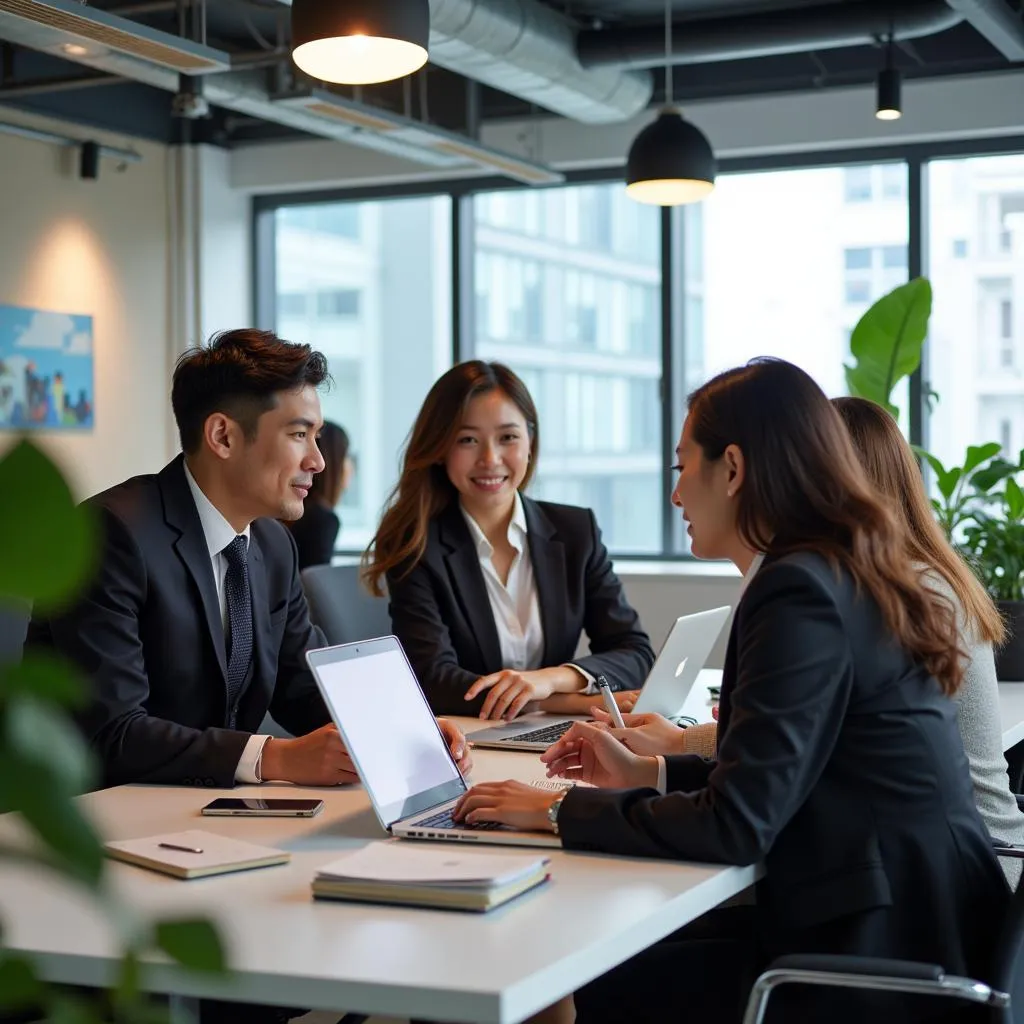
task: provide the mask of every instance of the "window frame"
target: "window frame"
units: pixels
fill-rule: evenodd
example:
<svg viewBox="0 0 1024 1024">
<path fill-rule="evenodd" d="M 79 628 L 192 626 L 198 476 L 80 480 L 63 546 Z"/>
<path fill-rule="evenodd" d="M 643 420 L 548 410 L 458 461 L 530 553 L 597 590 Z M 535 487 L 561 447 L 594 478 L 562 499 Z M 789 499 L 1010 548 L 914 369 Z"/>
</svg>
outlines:
<svg viewBox="0 0 1024 1024">
<path fill-rule="evenodd" d="M 251 290 L 254 322 L 262 329 L 272 330 L 276 322 L 275 214 L 278 208 L 339 202 L 359 202 L 447 195 L 451 201 L 451 222 L 452 364 L 473 357 L 476 291 L 474 285 L 475 262 L 473 196 L 529 188 L 501 177 L 477 177 L 372 186 L 348 187 L 254 195 L 251 201 Z M 922 143 L 908 143 L 813 151 L 800 151 L 719 159 L 719 175 L 900 163 L 906 164 L 908 234 L 907 275 L 909 280 L 924 273 L 927 232 L 926 170 L 930 161 L 1024 153 L 1024 134 L 1001 137 Z M 673 283 L 684 280 L 683 270 L 686 257 L 685 207 L 661 211 L 661 267 L 660 310 L 662 375 L 660 388 L 664 499 L 667 505 L 673 482 L 671 467 L 678 413 L 684 406 L 686 391 L 686 289 L 673 293 Z M 928 349 L 926 344 L 921 365 L 910 379 L 909 437 L 913 444 L 927 446 L 929 408 L 927 400 Z M 682 549 L 683 536 L 679 516 L 663 515 L 660 553 L 611 552 L 618 557 L 651 562 L 693 560 Z M 562 184 L 531 188 L 535 193 L 567 186 L 623 182 L 623 166 L 568 171 Z M 872 176 L 872 188 L 882 188 L 883 172 Z M 359 555 L 359 551 L 340 549 L 335 554 L 346 556 Z"/>
</svg>

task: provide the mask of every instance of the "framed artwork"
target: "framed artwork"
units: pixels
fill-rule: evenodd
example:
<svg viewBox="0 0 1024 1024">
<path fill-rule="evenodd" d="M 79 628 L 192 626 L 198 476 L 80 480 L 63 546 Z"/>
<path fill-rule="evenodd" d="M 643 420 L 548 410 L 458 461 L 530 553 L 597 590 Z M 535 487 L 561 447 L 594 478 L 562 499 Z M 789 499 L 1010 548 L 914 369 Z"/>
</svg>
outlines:
<svg viewBox="0 0 1024 1024">
<path fill-rule="evenodd" d="M 88 430 L 92 428 L 95 416 L 94 397 L 93 325 L 91 316 L 80 315 L 0 304 L 0 429 Z"/>
</svg>

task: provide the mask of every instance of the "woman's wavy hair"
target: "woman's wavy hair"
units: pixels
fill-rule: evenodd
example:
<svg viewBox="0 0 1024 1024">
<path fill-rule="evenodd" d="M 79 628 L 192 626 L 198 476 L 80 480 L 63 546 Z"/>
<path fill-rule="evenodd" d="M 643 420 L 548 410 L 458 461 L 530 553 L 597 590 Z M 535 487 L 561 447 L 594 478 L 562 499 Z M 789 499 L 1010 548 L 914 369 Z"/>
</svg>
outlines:
<svg viewBox="0 0 1024 1024">
<path fill-rule="evenodd" d="M 859 592 L 866 592 L 876 604 L 892 637 L 927 669 L 947 695 L 957 691 L 963 674 L 964 654 L 958 647 L 955 614 L 951 601 L 925 587 L 907 555 L 907 529 L 889 502 L 877 494 L 868 480 L 837 410 L 809 375 L 792 364 L 776 359 L 761 358 L 720 374 L 692 393 L 689 399 L 690 434 L 711 462 L 720 459 L 729 445 L 736 445 L 744 455 L 745 478 L 738 495 L 737 526 L 746 546 L 773 555 L 799 551 L 816 552 L 837 570 L 849 572 Z"/>
<path fill-rule="evenodd" d="M 457 491 L 448 476 L 445 461 L 463 425 L 467 409 L 476 397 L 499 390 L 515 404 L 525 419 L 530 439 L 530 461 L 520 489 L 525 489 L 532 477 L 539 450 L 539 433 L 536 407 L 527 387 L 515 373 L 501 363 L 472 360 L 455 365 L 436 381 L 426 397 L 406 442 L 400 478 L 388 499 L 379 529 L 363 556 L 362 577 L 369 590 L 379 597 L 384 593 L 384 582 L 388 572 L 397 572 L 399 579 L 411 572 L 425 552 L 430 521 L 457 498 Z"/>
<path fill-rule="evenodd" d="M 907 527 L 907 556 L 912 562 L 928 566 L 946 581 L 963 610 L 969 628 L 978 640 L 998 646 L 1004 642 L 1006 631 L 1004 623 L 992 599 L 970 568 L 952 547 L 933 515 L 918 464 L 898 425 L 888 411 L 870 400 L 854 397 L 843 397 L 832 400 L 846 427 L 868 479 L 881 494 L 897 506 Z"/>
</svg>

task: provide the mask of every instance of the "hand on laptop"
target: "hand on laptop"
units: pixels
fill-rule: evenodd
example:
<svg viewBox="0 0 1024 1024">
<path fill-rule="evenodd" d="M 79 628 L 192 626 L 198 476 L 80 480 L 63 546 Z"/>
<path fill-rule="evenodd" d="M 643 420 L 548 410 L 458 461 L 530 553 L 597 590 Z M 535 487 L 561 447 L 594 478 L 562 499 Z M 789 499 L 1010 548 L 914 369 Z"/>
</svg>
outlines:
<svg viewBox="0 0 1024 1024">
<path fill-rule="evenodd" d="M 539 670 L 522 671 L 506 669 L 477 679 L 466 692 L 464 699 L 468 701 L 473 699 L 485 690 L 489 691 L 480 712 L 479 718 L 512 720 L 524 711 L 528 705 L 545 700 L 555 694 L 578 692 L 586 688 L 586 679 L 578 670 L 568 664 Z"/>
<path fill-rule="evenodd" d="M 334 723 L 322 727 L 304 736 L 293 739 L 270 738 L 264 745 L 261 763 L 261 774 L 264 781 L 285 781 L 304 786 L 330 786 L 352 783 L 358 781 L 354 766 Z"/>
<path fill-rule="evenodd" d="M 547 812 L 551 804 L 562 795 L 511 780 L 503 782 L 492 782 L 476 785 L 459 799 L 452 812 L 455 821 L 471 824 L 482 822 L 498 822 L 529 831 L 552 831 Z"/>
<path fill-rule="evenodd" d="M 443 718 L 438 718 L 437 722 L 446 741 L 453 758 L 462 774 L 466 775 L 472 768 L 472 759 L 469 747 L 461 730 L 453 723 Z"/>
<path fill-rule="evenodd" d="M 585 782 L 604 788 L 631 788 L 657 785 L 658 763 L 654 756 L 639 756 L 631 751 L 608 731 L 593 724 L 577 722 L 555 743 L 539 756 L 547 766 L 547 775 Z"/>
<path fill-rule="evenodd" d="M 654 713 L 624 714 L 622 718 L 627 728 L 619 729 L 612 726 L 610 715 L 602 708 L 594 707 L 591 711 L 596 727 L 606 731 L 636 754 L 643 756 L 675 754 L 683 752 L 683 735 L 685 731 L 658 714 Z"/>
</svg>

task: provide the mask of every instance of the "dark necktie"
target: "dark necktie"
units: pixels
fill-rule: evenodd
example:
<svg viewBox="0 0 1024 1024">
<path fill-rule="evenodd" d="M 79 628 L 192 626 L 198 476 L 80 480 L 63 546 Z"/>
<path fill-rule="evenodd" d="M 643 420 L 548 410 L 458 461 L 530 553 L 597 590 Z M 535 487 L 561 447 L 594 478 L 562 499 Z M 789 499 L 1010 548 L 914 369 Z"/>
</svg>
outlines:
<svg viewBox="0 0 1024 1024">
<path fill-rule="evenodd" d="M 224 583 L 229 629 L 227 687 L 228 709 L 228 728 L 235 728 L 239 702 L 252 657 L 253 641 L 252 606 L 247 561 L 247 539 L 240 534 L 222 552 L 228 564 Z"/>
</svg>

